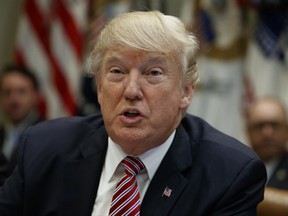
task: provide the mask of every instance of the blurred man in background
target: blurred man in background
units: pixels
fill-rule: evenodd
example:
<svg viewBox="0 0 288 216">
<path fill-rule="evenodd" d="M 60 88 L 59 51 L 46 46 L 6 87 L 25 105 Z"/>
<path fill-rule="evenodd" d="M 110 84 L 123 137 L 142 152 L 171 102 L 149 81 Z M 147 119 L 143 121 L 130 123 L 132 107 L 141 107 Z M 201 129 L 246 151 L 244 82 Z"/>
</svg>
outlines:
<svg viewBox="0 0 288 216">
<path fill-rule="evenodd" d="M 267 186 L 282 189 L 288 190 L 288 158 L 287 149 L 288 131 L 287 114 L 284 106 L 281 102 L 274 98 L 263 98 L 258 100 L 253 103 L 248 111 L 247 116 L 247 132 L 251 147 L 253 148 L 265 164 L 267 171 L 268 179 Z"/>
<path fill-rule="evenodd" d="M 5 180 L 12 172 L 16 164 L 16 160 L 17 144 L 22 133 L 27 127 L 40 121 L 40 118 L 37 109 L 39 94 L 39 87 L 36 79 L 33 73 L 26 69 L 14 65 L 3 68 L 0 74 L 0 106 L 3 117 L 3 121 L 0 125 L 0 185 L 2 185 Z"/>
</svg>

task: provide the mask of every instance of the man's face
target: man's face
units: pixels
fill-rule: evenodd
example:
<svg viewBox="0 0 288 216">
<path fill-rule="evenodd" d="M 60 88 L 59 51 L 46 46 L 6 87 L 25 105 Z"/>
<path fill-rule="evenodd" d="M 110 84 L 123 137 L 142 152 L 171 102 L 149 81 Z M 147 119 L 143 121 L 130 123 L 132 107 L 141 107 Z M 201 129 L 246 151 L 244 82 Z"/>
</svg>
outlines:
<svg viewBox="0 0 288 216">
<path fill-rule="evenodd" d="M 283 154 L 285 150 L 288 137 L 288 131 L 287 124 L 285 121 L 285 115 L 281 109 L 278 105 L 270 101 L 262 101 L 262 102 L 255 104 L 252 108 L 250 112 L 250 117 L 248 123 L 248 135 L 250 140 L 251 146 L 260 157 L 263 161 L 267 162 Z"/>
<path fill-rule="evenodd" d="M 16 73 L 11 73 L 4 76 L 0 85 L 0 98 L 1 108 L 6 118 L 14 124 L 18 124 L 28 115 L 31 110 L 35 108 L 37 101 L 37 91 L 34 89 L 32 81 L 27 77 L 15 72 Z"/>
<path fill-rule="evenodd" d="M 187 108 L 195 87 L 190 87 L 182 88 L 180 73 L 180 67 L 175 59 L 172 61 L 162 54 L 142 51 L 131 49 L 112 49 L 107 51 L 102 64 L 101 73 L 97 79 L 98 97 L 107 131 L 112 140 L 120 145 L 128 154 L 140 154 L 163 143 L 178 125 L 182 117 L 182 110 Z"/>
</svg>

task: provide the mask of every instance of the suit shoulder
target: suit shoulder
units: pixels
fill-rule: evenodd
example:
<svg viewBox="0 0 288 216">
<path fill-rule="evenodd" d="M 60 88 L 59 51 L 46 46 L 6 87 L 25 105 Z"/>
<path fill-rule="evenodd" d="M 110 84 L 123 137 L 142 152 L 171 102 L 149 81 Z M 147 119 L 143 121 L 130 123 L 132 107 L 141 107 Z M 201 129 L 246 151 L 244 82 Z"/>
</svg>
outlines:
<svg viewBox="0 0 288 216">
<path fill-rule="evenodd" d="M 94 131 L 103 126 L 102 115 L 92 115 L 85 117 L 68 117 L 60 118 L 52 120 L 44 121 L 30 127 L 25 131 L 21 139 L 22 150 L 28 150 L 30 149 L 34 151 L 48 150 L 52 152 L 55 151 L 66 151 L 80 144 L 82 139 L 88 134 L 92 131 Z"/>
<path fill-rule="evenodd" d="M 65 117 L 49 120 L 43 121 L 38 123 L 33 126 L 33 128 L 37 130 L 37 129 L 41 130 L 42 129 L 48 128 L 53 130 L 58 129 L 69 129 L 72 127 L 88 127 L 97 128 L 103 126 L 104 122 L 103 124 L 102 116 L 99 114 L 94 114 L 96 115 L 85 116 L 81 116 Z"/>
<path fill-rule="evenodd" d="M 207 184 L 210 184 L 209 176 L 217 171 L 217 175 L 213 176 L 214 182 L 218 182 L 221 185 L 225 185 L 229 187 L 233 184 L 234 180 L 239 177 L 241 172 L 246 172 L 245 176 L 249 179 L 248 175 L 252 174 L 256 176 L 256 178 L 262 178 L 265 180 L 266 171 L 264 165 L 255 152 L 250 148 L 239 141 L 221 132 L 214 128 L 202 119 L 188 114 L 183 120 L 181 125 L 182 129 L 180 127 L 182 139 L 184 138 L 189 141 L 192 150 L 193 162 L 193 172 L 207 180 Z"/>
<path fill-rule="evenodd" d="M 235 154 L 244 156 L 250 158 L 255 158 L 259 159 L 255 152 L 251 148 L 232 137 L 218 130 L 212 126 L 204 120 L 198 117 L 191 115 L 187 114 L 183 119 L 181 124 L 186 132 L 190 138 L 195 144 L 200 146 L 200 148 L 205 149 L 209 151 L 213 149 L 215 153 L 219 151 L 219 152 L 223 152 L 223 151 L 231 153 L 231 157 L 235 156 Z"/>
</svg>

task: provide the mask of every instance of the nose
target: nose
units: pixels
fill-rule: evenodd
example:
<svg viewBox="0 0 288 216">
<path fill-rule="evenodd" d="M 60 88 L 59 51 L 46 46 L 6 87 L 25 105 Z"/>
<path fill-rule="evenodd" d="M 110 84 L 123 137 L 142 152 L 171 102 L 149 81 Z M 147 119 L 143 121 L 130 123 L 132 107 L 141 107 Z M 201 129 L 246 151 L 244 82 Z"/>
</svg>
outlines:
<svg viewBox="0 0 288 216">
<path fill-rule="evenodd" d="M 270 136 L 274 134 L 274 130 L 272 126 L 268 124 L 264 125 L 262 129 L 262 133 L 266 136 Z"/>
<path fill-rule="evenodd" d="M 143 96 L 141 85 L 141 73 L 136 70 L 131 70 L 127 76 L 127 78 L 125 84 L 124 97 L 128 100 L 140 100 L 144 97 Z"/>
</svg>

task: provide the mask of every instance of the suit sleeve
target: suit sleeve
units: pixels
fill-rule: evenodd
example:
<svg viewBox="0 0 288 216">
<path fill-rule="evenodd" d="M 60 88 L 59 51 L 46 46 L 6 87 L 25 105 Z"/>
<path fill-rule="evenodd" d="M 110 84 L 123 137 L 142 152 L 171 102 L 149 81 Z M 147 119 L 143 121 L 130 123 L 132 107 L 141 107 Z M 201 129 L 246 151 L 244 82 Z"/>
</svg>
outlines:
<svg viewBox="0 0 288 216">
<path fill-rule="evenodd" d="M 227 191 L 219 202 L 213 212 L 213 216 L 232 216 L 230 215 L 239 216 L 255 216 L 258 203 L 262 201 L 266 182 L 266 170 L 262 162 L 257 159 L 251 159 L 242 170 L 240 170 L 239 174 L 235 179 Z"/>
<path fill-rule="evenodd" d="M 18 216 L 23 215 L 24 205 L 23 206 L 24 200 L 24 191 L 23 168 L 23 159 L 24 151 L 26 143 L 28 131 L 23 134 L 23 135 L 19 144 L 18 157 L 18 162 L 17 166 L 11 176 L 8 178 L 0 189 L 0 215 L 3 216 Z"/>
</svg>

